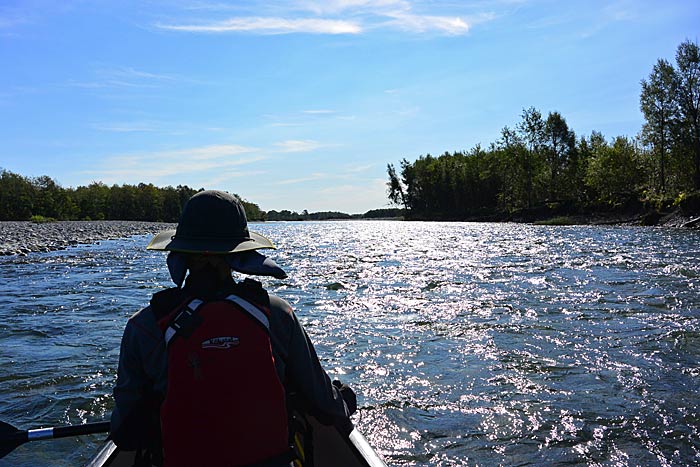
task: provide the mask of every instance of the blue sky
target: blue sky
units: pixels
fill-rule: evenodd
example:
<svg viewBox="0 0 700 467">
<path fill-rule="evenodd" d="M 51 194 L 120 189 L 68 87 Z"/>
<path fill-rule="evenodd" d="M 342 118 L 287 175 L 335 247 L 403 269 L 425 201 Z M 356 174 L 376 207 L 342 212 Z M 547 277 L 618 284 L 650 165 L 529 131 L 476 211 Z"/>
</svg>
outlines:
<svg viewBox="0 0 700 467">
<path fill-rule="evenodd" d="M 0 167 L 27 176 L 49 175 L 67 188 L 98 181 L 114 184 L 146 182 L 161 186 L 180 184 L 234 192 L 268 210 L 334 210 L 355 213 L 386 206 L 386 164 L 423 155 L 463 150 L 497 141 L 502 127 L 516 125 L 524 108 L 534 106 L 542 112 L 559 111 L 579 136 L 598 129 L 607 137 L 638 134 L 643 121 L 639 108 L 640 80 L 647 77 L 658 57 L 673 60 L 676 48 L 684 39 L 698 40 L 700 9 L 696 0 L 494 0 L 302 0 L 298 1 L 150 0 L 1 0 L 0 9 Z"/>
</svg>

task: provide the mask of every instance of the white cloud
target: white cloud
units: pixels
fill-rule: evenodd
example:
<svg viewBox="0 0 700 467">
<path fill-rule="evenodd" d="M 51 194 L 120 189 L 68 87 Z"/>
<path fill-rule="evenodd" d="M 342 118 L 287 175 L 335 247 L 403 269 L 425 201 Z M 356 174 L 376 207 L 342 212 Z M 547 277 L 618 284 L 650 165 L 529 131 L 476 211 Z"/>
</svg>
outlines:
<svg viewBox="0 0 700 467">
<path fill-rule="evenodd" d="M 95 79 L 91 81 L 83 81 L 71 80 L 66 83 L 67 86 L 91 89 L 120 88 L 156 88 L 168 84 L 172 84 L 183 79 L 172 75 L 151 73 L 146 71 L 139 70 L 129 67 L 106 67 L 95 70 Z"/>
<path fill-rule="evenodd" d="M 198 33 L 212 33 L 241 32 L 264 34 L 284 34 L 297 33 L 320 34 L 358 34 L 377 29 L 397 29 L 415 34 L 434 33 L 453 35 L 466 34 L 473 25 L 496 16 L 489 14 L 471 14 L 477 9 L 483 10 L 491 5 L 453 2 L 446 3 L 416 0 L 306 0 L 297 2 L 279 2 L 271 4 L 254 2 L 249 6 L 248 11 L 255 11 L 254 15 L 239 15 L 221 21 L 220 14 L 231 14 L 231 8 L 217 8 L 211 5 L 210 11 L 216 11 L 219 16 L 216 20 L 203 18 L 196 19 L 185 19 L 180 22 L 156 23 L 157 28 L 175 31 Z M 264 13 L 273 11 L 273 15 L 267 17 Z"/>
<path fill-rule="evenodd" d="M 344 169 L 345 173 L 357 173 L 364 172 L 376 166 L 376 164 L 364 164 L 366 165 L 349 166 Z"/>
<path fill-rule="evenodd" d="M 282 152 L 288 153 L 299 152 L 310 152 L 318 149 L 324 146 L 324 145 L 316 141 L 310 140 L 288 140 L 274 144 Z"/>
<path fill-rule="evenodd" d="M 243 171 L 239 170 L 231 171 L 230 170 L 219 173 L 215 176 L 204 180 L 205 181 L 201 184 L 209 189 L 222 189 L 226 191 L 225 187 L 231 179 L 246 178 L 259 177 L 266 174 L 268 172 L 257 170 L 253 170 Z"/>
<path fill-rule="evenodd" d="M 229 32 L 255 32 L 265 34 L 309 33 L 314 34 L 357 34 L 363 31 L 361 26 L 355 22 L 342 20 L 307 18 L 254 17 L 240 17 L 221 21 L 197 24 L 184 24 L 178 25 L 161 24 L 155 25 L 159 28 L 168 30 L 188 32 L 220 33 Z"/>
<path fill-rule="evenodd" d="M 275 183 L 277 185 L 283 185 L 303 183 L 316 180 L 329 178 L 329 175 L 324 173 L 313 173 L 308 176 L 299 178 L 282 180 Z"/>
<path fill-rule="evenodd" d="M 152 122 L 118 122 L 114 123 L 101 123 L 92 125 L 93 128 L 100 131 L 123 133 L 134 132 L 157 132 L 162 131 L 161 127 L 159 124 Z"/>
<path fill-rule="evenodd" d="M 163 153 L 167 158 L 174 157 L 190 157 L 196 160 L 210 160 L 226 158 L 232 156 L 247 153 L 257 152 L 257 149 L 238 145 L 212 145 L 196 148 L 167 152 Z"/>
<path fill-rule="evenodd" d="M 307 114 L 318 115 L 329 114 L 333 114 L 337 112 L 333 110 L 321 109 L 317 109 L 319 110 L 304 110 L 303 113 Z"/>
<path fill-rule="evenodd" d="M 266 159 L 266 155 L 256 154 L 259 149 L 236 145 L 209 145 L 198 147 L 183 149 L 116 155 L 106 158 L 102 167 L 84 173 L 94 175 L 105 183 L 135 183 L 145 181 L 157 181 L 166 177 L 183 174 L 183 178 L 189 178 L 195 173 L 204 173 L 212 171 L 225 171 L 235 167 L 251 164 Z M 227 175 L 231 177 L 231 171 Z"/>
<path fill-rule="evenodd" d="M 375 209 L 389 206 L 389 202 L 386 195 L 386 181 L 382 179 L 368 179 L 363 182 L 359 182 L 354 184 L 339 184 L 316 190 L 314 193 L 316 201 L 309 211 L 326 210 L 334 210 L 351 213 L 364 212 L 370 209 Z"/>
<path fill-rule="evenodd" d="M 386 15 L 392 19 L 386 23 L 392 25 L 400 29 L 416 33 L 423 33 L 436 30 L 451 35 L 457 35 L 466 34 L 469 30 L 471 26 L 468 22 L 459 17 L 419 15 L 401 12 L 395 12 Z"/>
<path fill-rule="evenodd" d="M 348 10 L 359 11 L 367 11 L 380 12 L 388 9 L 395 10 L 403 10 L 410 9 L 410 4 L 405 0 L 307 0 L 300 2 L 300 6 L 318 15 L 333 14 L 337 14 Z"/>
</svg>

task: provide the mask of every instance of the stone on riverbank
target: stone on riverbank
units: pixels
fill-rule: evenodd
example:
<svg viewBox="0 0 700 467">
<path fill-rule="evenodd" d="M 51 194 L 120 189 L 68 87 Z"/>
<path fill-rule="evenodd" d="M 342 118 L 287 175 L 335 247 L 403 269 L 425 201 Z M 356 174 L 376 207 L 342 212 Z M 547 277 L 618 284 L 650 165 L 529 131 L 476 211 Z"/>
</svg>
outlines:
<svg viewBox="0 0 700 467">
<path fill-rule="evenodd" d="M 0 255 L 24 255 L 31 252 L 44 252 L 64 249 L 79 244 L 95 243 L 103 240 L 129 237 L 135 235 L 154 234 L 160 231 L 175 227 L 175 224 L 135 221 L 63 221 L 40 223 L 35 223 L 27 221 L 2 221 L 0 225 Z"/>
</svg>

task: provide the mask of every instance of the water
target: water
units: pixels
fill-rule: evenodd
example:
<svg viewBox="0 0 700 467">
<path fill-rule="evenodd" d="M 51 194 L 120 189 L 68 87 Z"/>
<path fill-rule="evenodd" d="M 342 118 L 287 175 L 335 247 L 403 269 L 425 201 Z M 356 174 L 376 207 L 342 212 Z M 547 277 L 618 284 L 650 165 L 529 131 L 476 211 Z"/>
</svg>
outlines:
<svg viewBox="0 0 700 467">
<path fill-rule="evenodd" d="M 391 466 L 510 466 L 517 465 L 670 466 L 700 465 L 700 236 L 699 232 L 648 228 L 551 227 L 504 224 L 361 222 L 263 223 L 252 227 L 273 239 L 280 249 L 270 254 L 290 274 L 287 280 L 264 279 L 267 288 L 290 301 L 308 330 L 329 373 L 354 386 L 361 406 L 354 421 Z M 153 292 L 170 285 L 163 254 L 144 251 L 148 237 L 136 237 L 56 252 L 0 259 L 0 420 L 25 428 L 101 420 L 109 414 L 121 333 L 127 317 L 146 303 Z M 1 466 L 74 466 L 87 460 L 100 443 L 99 435 L 25 444 L 0 461 Z"/>
</svg>

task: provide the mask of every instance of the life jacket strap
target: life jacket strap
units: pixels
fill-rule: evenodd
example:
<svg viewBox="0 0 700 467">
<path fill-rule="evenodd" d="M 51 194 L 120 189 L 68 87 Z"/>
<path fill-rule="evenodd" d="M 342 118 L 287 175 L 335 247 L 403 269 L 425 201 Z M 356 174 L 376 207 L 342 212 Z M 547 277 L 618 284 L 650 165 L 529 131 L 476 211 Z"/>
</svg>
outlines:
<svg viewBox="0 0 700 467">
<path fill-rule="evenodd" d="M 180 336 L 185 338 L 189 337 L 202 322 L 203 318 L 197 314 L 198 308 L 206 302 L 195 298 L 188 303 L 170 322 L 167 327 L 164 334 L 166 348 L 175 336 Z M 270 326 L 269 319 L 266 313 L 257 306 L 235 294 L 231 294 L 224 299 L 237 305 L 250 317 L 261 325 L 269 335 L 270 333 Z"/>
<path fill-rule="evenodd" d="M 199 299 L 193 299 L 186 305 L 182 311 L 177 314 L 175 318 L 171 321 L 166 329 L 164 337 L 166 343 L 166 347 L 175 336 L 178 335 L 186 338 L 190 336 L 203 320 L 196 312 L 197 310 L 204 302 Z"/>
<path fill-rule="evenodd" d="M 227 295 L 226 300 L 234 303 L 238 305 L 251 317 L 258 322 L 267 330 L 268 334 L 270 329 L 269 319 L 267 315 L 259 308 L 246 300 L 234 294 L 232 294 L 228 296 Z"/>
</svg>

